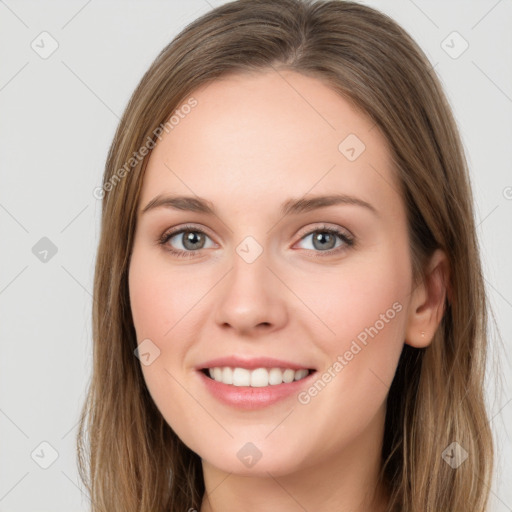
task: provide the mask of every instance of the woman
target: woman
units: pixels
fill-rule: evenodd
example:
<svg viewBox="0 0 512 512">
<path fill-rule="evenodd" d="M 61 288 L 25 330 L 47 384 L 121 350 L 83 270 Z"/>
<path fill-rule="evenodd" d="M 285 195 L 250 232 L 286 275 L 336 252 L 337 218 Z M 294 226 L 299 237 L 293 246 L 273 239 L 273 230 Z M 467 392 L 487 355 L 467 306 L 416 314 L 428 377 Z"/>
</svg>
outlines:
<svg viewBox="0 0 512 512">
<path fill-rule="evenodd" d="M 80 473 L 90 492 L 93 510 L 154 511 L 307 510 L 484 512 L 487 503 L 493 463 L 493 447 L 483 395 L 486 348 L 486 304 L 466 161 L 455 122 L 438 80 L 421 50 L 395 22 L 376 10 L 352 2 L 284 0 L 280 2 L 240 0 L 217 7 L 188 26 L 160 53 L 135 90 L 112 143 L 104 175 L 102 225 L 94 285 L 94 369 L 87 402 L 83 409 L 78 440 Z"/>
</svg>

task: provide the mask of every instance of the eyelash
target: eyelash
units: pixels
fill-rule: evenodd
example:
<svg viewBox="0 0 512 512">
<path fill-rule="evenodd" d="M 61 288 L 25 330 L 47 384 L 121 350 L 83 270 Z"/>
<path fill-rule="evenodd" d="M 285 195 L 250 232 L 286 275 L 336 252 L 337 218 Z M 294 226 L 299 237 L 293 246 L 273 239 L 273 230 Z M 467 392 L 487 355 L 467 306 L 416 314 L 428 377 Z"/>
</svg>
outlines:
<svg viewBox="0 0 512 512">
<path fill-rule="evenodd" d="M 333 235 L 337 235 L 344 243 L 346 245 L 325 251 L 312 251 L 316 253 L 313 257 L 325 257 L 348 249 L 355 245 L 355 238 L 335 228 L 329 227 L 323 225 L 310 231 L 302 236 L 300 240 L 315 233 L 323 233 L 325 232 Z M 186 231 L 205 234 L 203 235 L 209 236 L 206 232 L 192 225 L 185 225 L 174 231 L 166 232 L 158 239 L 157 244 L 164 246 L 165 250 L 180 258 L 187 258 L 194 257 L 195 253 L 200 252 L 201 249 L 188 251 L 176 250 L 166 246 L 167 242 L 173 237 Z"/>
</svg>

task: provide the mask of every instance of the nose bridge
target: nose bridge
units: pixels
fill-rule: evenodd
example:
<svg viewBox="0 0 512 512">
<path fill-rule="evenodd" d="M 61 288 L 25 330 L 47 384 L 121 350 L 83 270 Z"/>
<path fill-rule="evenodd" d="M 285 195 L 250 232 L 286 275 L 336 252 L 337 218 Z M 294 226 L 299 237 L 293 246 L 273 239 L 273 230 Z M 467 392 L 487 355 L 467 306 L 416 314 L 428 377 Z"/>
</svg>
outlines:
<svg viewBox="0 0 512 512">
<path fill-rule="evenodd" d="M 285 313 L 284 298 L 279 290 L 279 282 L 268 267 L 271 266 L 267 252 L 261 244 L 252 236 L 247 236 L 235 248 L 232 260 L 231 270 L 226 277 L 221 290 L 221 296 L 217 302 L 216 321 L 221 325 L 227 324 L 238 330 L 247 331 L 262 324 L 275 327 L 284 321 Z"/>
</svg>

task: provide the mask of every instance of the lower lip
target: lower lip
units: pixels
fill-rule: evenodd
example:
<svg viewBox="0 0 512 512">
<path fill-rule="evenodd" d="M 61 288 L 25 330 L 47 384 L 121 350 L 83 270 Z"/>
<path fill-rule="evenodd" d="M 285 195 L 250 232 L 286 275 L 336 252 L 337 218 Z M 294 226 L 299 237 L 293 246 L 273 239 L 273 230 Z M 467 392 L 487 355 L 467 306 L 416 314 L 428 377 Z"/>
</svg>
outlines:
<svg viewBox="0 0 512 512">
<path fill-rule="evenodd" d="M 306 377 L 300 380 L 276 385 L 271 385 L 263 387 L 237 386 L 224 384 L 206 376 L 203 372 L 199 371 L 200 378 L 202 379 L 209 392 L 222 403 L 242 409 L 257 409 L 269 406 L 277 402 L 298 394 L 302 388 L 309 385 L 312 378 L 316 372 L 312 372 Z"/>
</svg>

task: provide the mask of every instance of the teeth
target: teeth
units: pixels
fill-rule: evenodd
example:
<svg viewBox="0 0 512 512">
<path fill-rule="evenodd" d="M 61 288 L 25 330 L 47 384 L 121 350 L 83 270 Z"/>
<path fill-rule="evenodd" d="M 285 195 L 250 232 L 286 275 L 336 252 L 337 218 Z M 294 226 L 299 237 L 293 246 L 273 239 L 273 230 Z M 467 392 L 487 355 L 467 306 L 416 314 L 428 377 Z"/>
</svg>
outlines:
<svg viewBox="0 0 512 512">
<path fill-rule="evenodd" d="M 222 379 L 215 379 L 220 381 L 221 380 L 226 384 L 233 384 L 233 369 L 229 367 L 224 367 L 222 371 Z"/>
<path fill-rule="evenodd" d="M 232 384 L 235 386 L 249 386 L 250 384 L 251 373 L 249 370 L 242 368 L 233 368 L 233 380 Z"/>
<path fill-rule="evenodd" d="M 274 368 L 269 369 L 265 368 L 259 368 L 252 370 L 238 367 L 234 368 L 228 367 L 215 367 L 208 370 L 211 378 L 219 382 L 236 386 L 265 387 L 271 385 L 276 385 L 284 383 L 290 383 L 305 378 L 310 372 L 306 369 L 299 370 Z"/>
</svg>

